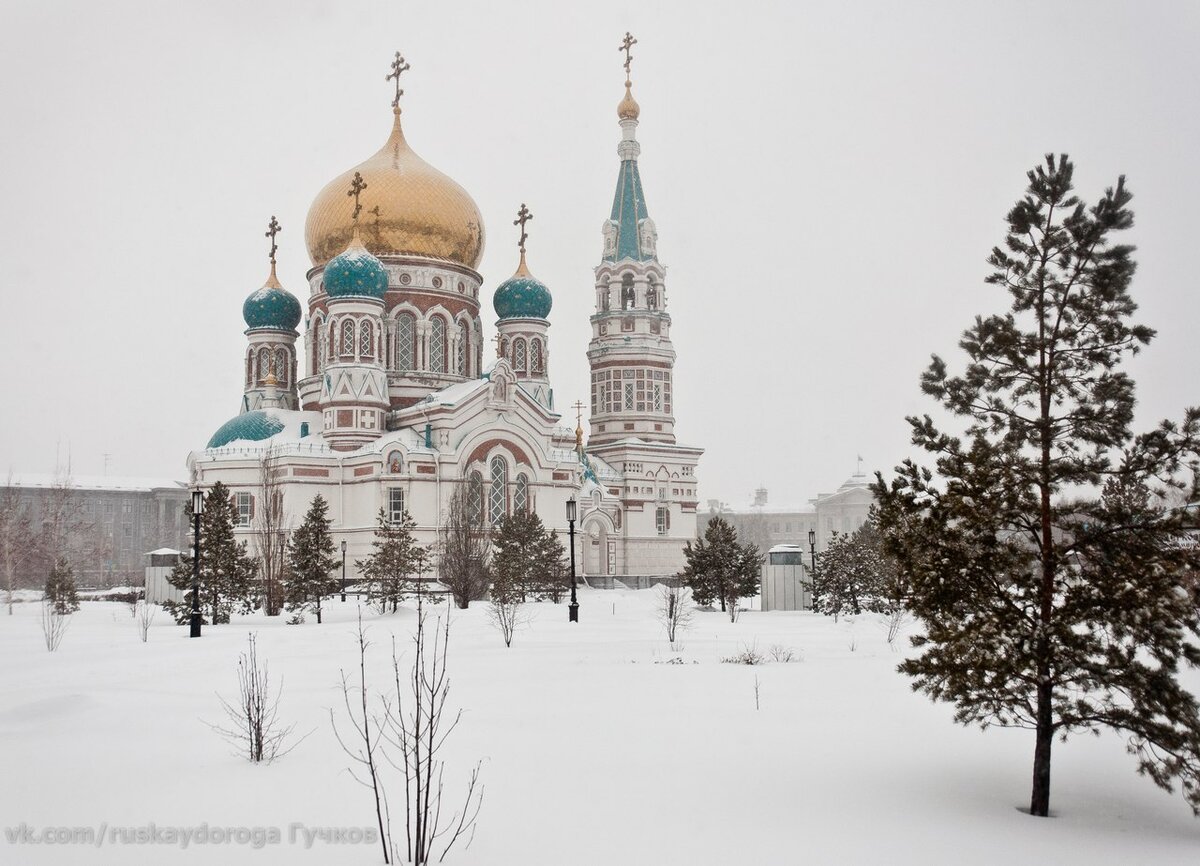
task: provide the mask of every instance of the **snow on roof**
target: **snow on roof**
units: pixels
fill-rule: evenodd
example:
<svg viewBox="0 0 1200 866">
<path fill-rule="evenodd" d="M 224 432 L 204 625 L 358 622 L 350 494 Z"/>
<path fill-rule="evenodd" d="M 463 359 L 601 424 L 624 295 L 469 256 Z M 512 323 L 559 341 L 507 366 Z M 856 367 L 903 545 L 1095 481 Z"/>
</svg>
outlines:
<svg viewBox="0 0 1200 866">
<path fill-rule="evenodd" d="M 454 405 L 479 389 L 488 385 L 487 381 L 483 379 L 475 379 L 451 385 L 431 393 L 415 405 L 418 407 L 430 405 Z"/>
<path fill-rule="evenodd" d="M 173 479 L 158 477 L 69 475 L 26 473 L 12 476 L 7 481 L 0 475 L 0 487 L 5 486 L 45 489 L 66 484 L 70 489 L 100 491 L 147 492 L 157 489 L 181 489 L 186 487 L 184 482 Z"/>
<path fill-rule="evenodd" d="M 789 552 L 804 552 L 804 548 L 801 545 L 784 543 L 775 545 L 769 549 L 768 553 Z"/>
<path fill-rule="evenodd" d="M 143 555 L 154 556 L 182 555 L 182 552 L 171 548 L 164 547 L 149 552 Z"/>
</svg>

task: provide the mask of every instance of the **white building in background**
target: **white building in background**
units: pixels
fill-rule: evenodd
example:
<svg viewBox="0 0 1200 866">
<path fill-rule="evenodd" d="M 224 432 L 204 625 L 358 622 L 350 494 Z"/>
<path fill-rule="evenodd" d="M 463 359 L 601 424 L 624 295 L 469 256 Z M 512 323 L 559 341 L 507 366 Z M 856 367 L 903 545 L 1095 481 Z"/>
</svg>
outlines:
<svg viewBox="0 0 1200 866">
<path fill-rule="evenodd" d="M 241 534 L 250 534 L 260 489 L 260 463 L 269 453 L 282 473 L 285 508 L 295 526 L 318 492 L 328 501 L 335 534 L 348 542 L 348 562 L 368 554 L 380 508 L 392 520 L 407 510 L 417 522 L 419 541 L 433 543 L 453 491 L 465 485 L 478 520 L 491 525 L 512 511 L 534 509 L 549 527 L 566 531 L 565 502 L 579 498 L 578 559 L 583 575 L 671 575 L 683 568 L 683 543 L 695 537 L 698 495 L 695 469 L 702 450 L 675 441 L 674 360 L 665 272 L 658 259 L 657 232 L 643 196 L 636 131 L 640 112 L 627 77 L 625 96 L 618 107 L 620 173 L 594 281 L 596 306 L 587 354 L 591 368 L 590 442 L 584 446 L 582 425 L 564 427 L 550 384 L 550 288 L 533 276 L 526 262 L 523 217 L 518 270 L 495 288 L 492 300 L 498 319 L 495 361 L 485 363 L 480 293 L 488 288 L 477 269 L 484 247 L 484 220 L 470 194 L 411 150 L 401 126 L 398 90 L 390 136 L 377 154 L 328 182 L 309 210 L 304 233 L 310 258 L 305 308 L 276 278 L 273 223 L 270 276 L 243 306 L 247 337 L 241 410 L 187 459 L 192 484 L 207 487 L 220 480 L 233 491 Z"/>
<path fill-rule="evenodd" d="M 870 486 L 872 478 L 858 470 L 834 492 L 820 494 L 805 505 L 779 505 L 769 503 L 767 490 L 762 488 L 756 491 L 752 504 L 738 508 L 710 499 L 706 515 L 701 516 L 699 531 L 703 530 L 711 516 L 720 515 L 736 529 L 740 540 L 755 543 L 764 552 L 777 545 L 798 545 L 806 552 L 810 551 L 809 532 L 814 530 L 817 553 L 823 553 L 835 533 L 849 535 L 865 523 L 874 501 Z"/>
</svg>

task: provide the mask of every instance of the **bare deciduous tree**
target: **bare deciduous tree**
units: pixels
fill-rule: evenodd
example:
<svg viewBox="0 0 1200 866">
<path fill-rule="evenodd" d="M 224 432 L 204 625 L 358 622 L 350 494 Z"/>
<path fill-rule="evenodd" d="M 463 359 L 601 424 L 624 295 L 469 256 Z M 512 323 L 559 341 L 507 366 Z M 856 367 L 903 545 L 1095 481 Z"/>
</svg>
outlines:
<svg viewBox="0 0 1200 866">
<path fill-rule="evenodd" d="M 260 562 L 264 596 L 264 611 L 269 616 L 278 616 L 283 609 L 285 598 L 283 577 L 287 562 L 288 532 L 288 517 L 284 507 L 282 472 L 277 454 L 273 448 L 268 448 L 263 454 L 259 462 L 259 500 L 255 509 L 253 524 L 254 545 Z"/>
<path fill-rule="evenodd" d="M 36 553 L 37 539 L 28 514 L 23 504 L 19 488 L 15 487 L 11 471 L 4 487 L 0 492 L 0 573 L 3 577 L 9 615 L 13 614 L 13 599 L 17 574 L 32 561 Z"/>
<path fill-rule="evenodd" d="M 221 704 L 231 727 L 209 726 L 232 744 L 253 763 L 270 762 L 290 751 L 299 741 L 290 745 L 285 744 L 294 732 L 294 725 L 282 726 L 278 720 L 278 709 L 282 688 L 282 681 L 275 693 L 271 691 L 268 667 L 266 663 L 260 663 L 257 654 L 256 635 L 252 633 L 248 636 L 248 652 L 239 654 L 238 669 L 239 696 L 236 705 L 220 697 Z"/>
<path fill-rule="evenodd" d="M 677 578 L 668 583 L 662 584 L 657 589 L 658 596 L 655 611 L 657 619 L 664 626 L 671 649 L 676 651 L 678 632 L 689 628 L 693 618 L 694 606 L 691 597 L 691 590 L 687 587 L 679 585 L 681 581 Z"/>
<path fill-rule="evenodd" d="M 399 751 L 399 760 L 388 751 L 384 755 L 394 767 L 405 774 L 406 858 L 412 864 L 426 864 L 432 861 L 436 846 L 441 849 L 441 861 L 460 838 L 473 836 L 474 825 L 482 803 L 483 787 L 480 783 L 481 762 L 477 763 L 470 774 L 462 806 L 443 823 L 442 813 L 444 761 L 439 757 L 442 746 L 462 719 L 461 708 L 450 717 L 446 709 L 450 681 L 447 675 L 447 655 L 450 623 L 448 616 L 443 625 L 440 618 L 432 630 L 434 642 L 429 646 L 425 611 L 421 608 L 413 640 L 414 658 L 403 685 L 399 658 L 393 645 L 393 670 L 395 682 L 395 709 L 387 714 L 387 741 Z M 448 837 L 443 846 L 439 839 Z"/>
<path fill-rule="evenodd" d="M 47 650 L 53 652 L 57 650 L 71 621 L 72 613 L 62 611 L 52 598 L 47 597 L 42 600 L 41 615 L 41 624 Z"/>
<path fill-rule="evenodd" d="M 488 616 L 494 627 L 500 632 L 506 647 L 510 647 L 516 630 L 529 620 L 523 609 L 522 603 L 516 595 L 494 593 L 489 603 Z"/>
<path fill-rule="evenodd" d="M 469 485 L 465 482 L 456 486 L 450 500 L 438 544 L 438 579 L 449 588 L 458 607 L 465 610 L 471 601 L 482 599 L 486 593 L 490 579 L 489 569 L 492 541 L 489 529 L 481 524 L 481 511 L 471 507 Z"/>
<path fill-rule="evenodd" d="M 353 731 L 353 737 L 343 738 L 334 711 L 330 708 L 330 721 L 335 735 L 342 749 L 359 768 L 350 767 L 350 775 L 358 782 L 372 791 L 376 818 L 385 864 L 391 864 L 390 816 L 380 766 L 376 753 L 384 743 L 381 731 L 383 720 L 369 711 L 370 696 L 366 678 L 366 650 L 369 645 L 362 622 L 361 607 L 358 614 L 357 638 L 360 668 L 357 688 L 353 686 L 345 671 L 341 670 L 341 687 L 346 713 Z M 385 716 L 388 705 L 384 696 Z"/>
<path fill-rule="evenodd" d="M 148 602 L 143 599 L 137 605 L 135 617 L 141 639 L 144 644 L 148 641 L 148 633 L 157 611 L 157 606 Z"/>
</svg>

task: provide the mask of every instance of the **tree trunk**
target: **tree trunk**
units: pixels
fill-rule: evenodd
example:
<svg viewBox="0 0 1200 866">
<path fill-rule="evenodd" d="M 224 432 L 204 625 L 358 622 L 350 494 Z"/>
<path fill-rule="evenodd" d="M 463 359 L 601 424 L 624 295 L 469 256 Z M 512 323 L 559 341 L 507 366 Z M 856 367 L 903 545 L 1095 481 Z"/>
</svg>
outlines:
<svg viewBox="0 0 1200 866">
<path fill-rule="evenodd" d="M 1054 732 L 1051 708 L 1051 687 L 1048 681 L 1048 666 L 1045 673 L 1040 673 L 1045 679 L 1038 688 L 1037 726 L 1030 814 L 1034 816 L 1047 817 L 1049 812 L 1051 754 Z"/>
</svg>

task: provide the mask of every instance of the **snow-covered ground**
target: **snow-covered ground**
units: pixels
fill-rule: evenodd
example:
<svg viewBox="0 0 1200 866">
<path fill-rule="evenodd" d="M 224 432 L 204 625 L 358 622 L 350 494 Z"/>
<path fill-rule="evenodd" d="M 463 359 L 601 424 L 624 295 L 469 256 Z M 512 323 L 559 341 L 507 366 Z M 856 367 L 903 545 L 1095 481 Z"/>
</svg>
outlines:
<svg viewBox="0 0 1200 866">
<path fill-rule="evenodd" d="M 748 612 L 734 625 L 718 613 L 699 613 L 680 653 L 671 652 L 653 615 L 653 592 L 583 592 L 580 624 L 568 625 L 566 606 L 531 605 L 532 621 L 506 650 L 481 606 L 453 612 L 450 703 L 467 711 L 447 747 L 447 788 L 453 796 L 477 759 L 484 759 L 485 799 L 473 845 L 446 862 L 531 866 L 569 864 L 830 864 L 1195 863 L 1200 857 L 1200 826 L 1179 795 L 1167 795 L 1139 776 L 1117 736 L 1079 737 L 1055 746 L 1051 820 L 1031 819 L 1017 810 L 1028 798 L 1033 741 L 1029 732 L 959 728 L 951 722 L 951 709 L 911 692 L 875 618 L 835 622 L 812 614 Z M 382 862 L 378 845 L 313 843 L 291 827 L 372 827 L 375 819 L 370 794 L 351 779 L 329 723 L 329 709 L 340 707 L 339 669 L 356 670 L 355 604 L 334 602 L 324 625 L 293 626 L 256 616 L 211 629 L 195 641 L 160 612 L 144 645 L 126 605 L 87 601 L 53 655 L 42 644 L 37 603 L 18 604 L 14 616 L 0 615 L 0 820 L 4 831 L 72 827 L 182 827 L 279 827 L 280 844 L 134 845 L 31 845 L 0 838 L 0 863 L 273 863 L 368 864 Z M 284 678 L 281 715 L 310 736 L 273 765 L 249 765 L 203 723 L 222 720 L 217 695 L 236 694 L 235 663 L 252 630 L 275 678 Z M 368 614 L 371 677 L 382 689 L 389 681 L 391 636 L 405 649 L 416 615 L 408 608 L 395 615 Z M 795 649 L 803 661 L 749 667 L 720 663 L 749 644 L 766 653 L 775 644 Z"/>
</svg>

